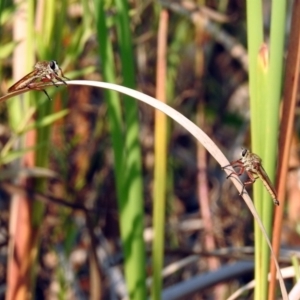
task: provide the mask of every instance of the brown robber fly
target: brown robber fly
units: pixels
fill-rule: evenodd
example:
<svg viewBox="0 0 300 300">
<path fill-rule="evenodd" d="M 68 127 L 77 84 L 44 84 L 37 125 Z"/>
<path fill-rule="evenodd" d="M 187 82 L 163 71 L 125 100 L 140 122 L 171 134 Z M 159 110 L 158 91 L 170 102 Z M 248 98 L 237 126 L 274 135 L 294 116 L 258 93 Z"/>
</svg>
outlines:
<svg viewBox="0 0 300 300">
<path fill-rule="evenodd" d="M 244 186 L 246 185 L 253 184 L 257 178 L 260 178 L 271 196 L 275 205 L 279 205 L 279 202 L 277 198 L 277 194 L 267 174 L 262 165 L 262 161 L 260 157 L 256 154 L 252 153 L 247 149 L 242 149 L 241 158 L 235 161 L 231 162 L 228 166 L 232 166 L 234 168 L 239 168 L 238 172 L 235 173 L 239 176 L 246 172 L 250 180 L 244 182 Z M 227 177 L 229 177 L 234 173 L 232 173 Z M 227 166 L 223 167 L 226 168 Z"/>
<path fill-rule="evenodd" d="M 50 100 L 50 98 L 48 94 L 45 89 L 39 88 L 39 85 L 46 82 L 52 82 L 56 87 L 58 86 L 55 81 L 59 81 L 67 84 L 63 78 L 68 79 L 68 78 L 64 76 L 62 70 L 58 65 L 56 61 L 53 60 L 49 61 L 42 61 L 35 63 L 34 70 L 22 78 L 8 89 L 8 92 L 11 92 L 26 88 L 38 90 L 42 90 L 47 96 Z"/>
</svg>

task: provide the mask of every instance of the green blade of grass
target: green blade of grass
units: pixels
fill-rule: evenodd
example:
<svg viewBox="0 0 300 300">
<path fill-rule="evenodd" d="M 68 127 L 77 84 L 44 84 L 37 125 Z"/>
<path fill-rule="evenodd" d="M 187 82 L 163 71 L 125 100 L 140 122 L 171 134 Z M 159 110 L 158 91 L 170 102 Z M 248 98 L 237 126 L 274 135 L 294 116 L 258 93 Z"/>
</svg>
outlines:
<svg viewBox="0 0 300 300">
<path fill-rule="evenodd" d="M 269 62 L 267 46 L 263 46 L 259 52 L 257 47 L 263 45 L 262 40 L 262 24 L 261 20 L 262 14 L 260 1 L 247 1 L 248 43 L 250 63 L 250 70 L 249 79 L 250 83 L 251 109 L 251 132 L 253 151 L 261 156 L 265 170 L 274 183 L 275 161 L 277 150 L 278 121 L 279 103 L 281 88 L 283 48 L 285 5 L 282 1 L 278 1 L 272 8 L 272 16 L 270 58 Z M 255 289 L 255 299 L 267 298 L 267 276 L 269 268 L 270 254 L 268 247 L 257 225 L 255 225 L 255 261 L 256 263 L 255 276 L 257 283 Z M 254 195 L 255 205 L 260 215 L 268 233 L 270 236 L 271 231 L 273 204 L 268 193 L 261 183 L 256 183 L 254 187 Z M 260 63 L 255 66 L 253 58 L 258 55 Z"/>
<path fill-rule="evenodd" d="M 136 140 L 134 124 L 132 126 L 132 121 L 135 117 L 135 110 L 128 111 L 132 114 L 127 116 L 126 120 L 131 128 L 130 137 L 126 136 L 124 141 L 123 123 L 120 104 L 119 97 L 115 92 L 109 91 L 105 91 L 105 97 L 108 108 L 108 115 L 113 147 L 115 164 L 114 163 L 117 192 L 118 204 L 120 216 L 120 227 L 122 243 L 125 259 L 125 272 L 129 295 L 131 299 L 141 299 L 145 298 L 145 273 L 143 241 L 141 239 L 142 232 L 141 227 L 143 222 L 143 218 L 141 214 L 141 198 L 141 194 L 139 184 L 139 178 L 136 183 L 139 190 L 137 195 L 131 194 L 134 190 L 133 186 L 129 187 L 134 177 L 139 176 L 139 165 L 134 166 L 134 162 L 137 158 L 136 154 L 129 153 L 132 149 L 124 149 L 130 143 L 132 148 L 132 142 Z M 107 33 L 109 30 L 106 21 L 104 5 L 104 1 L 100 0 L 94 0 L 95 8 L 97 28 L 97 33 L 99 44 L 100 56 L 102 63 L 104 79 L 109 82 L 114 82 L 116 81 L 112 47 L 111 42 Z M 125 151 L 127 150 L 126 159 L 129 154 L 131 161 L 125 161 Z M 125 76 L 127 84 L 132 84 L 132 76 L 130 80 Z M 127 163 L 132 167 L 129 171 Z M 137 147 L 134 151 L 138 152 Z M 129 191 L 131 195 L 129 199 Z"/>
<path fill-rule="evenodd" d="M 284 44 L 286 20 L 286 1 L 273 1 L 272 4 L 271 25 L 270 40 L 270 70 L 268 78 L 268 97 L 266 100 L 265 108 L 266 116 L 266 143 L 264 159 L 265 159 L 264 166 L 271 179 L 274 183 L 276 166 L 276 158 L 278 154 L 278 138 L 279 120 L 280 100 L 282 89 L 282 83 L 284 48 Z M 269 224 L 270 228 L 266 227 L 266 228 L 270 233 L 273 219 L 273 215 L 266 205 L 263 213 L 267 224 Z M 274 280 L 269 287 L 269 299 L 273 299 L 275 295 L 274 287 Z M 270 252 L 266 244 L 264 244 L 264 252 Z M 269 268 L 270 259 L 264 264 Z M 283 206 L 283 199 L 279 199 L 279 200 Z M 270 198 L 267 194 L 264 199 Z M 278 248 L 274 250 L 278 253 Z"/>
<path fill-rule="evenodd" d="M 248 45 L 249 67 L 249 81 L 250 97 L 251 119 L 251 135 L 252 151 L 260 155 L 263 153 L 262 136 L 261 132 L 262 126 L 262 115 L 263 111 L 260 108 L 262 104 L 262 95 L 259 91 L 261 76 L 264 76 L 262 72 L 260 77 L 260 74 L 257 62 L 259 50 L 263 42 L 263 35 L 262 4 L 260 0 L 247 0 L 247 37 Z M 255 288 L 255 299 L 266 299 L 266 279 L 263 279 L 261 266 L 263 258 L 261 253 L 262 243 L 260 232 L 258 227 L 255 222 L 254 226 L 255 238 L 255 277 L 257 284 Z M 256 183 L 253 188 L 254 198 L 259 215 L 262 216 L 262 204 L 257 200 L 262 199 L 262 183 Z"/>
<path fill-rule="evenodd" d="M 121 211 L 120 212 L 120 221 L 122 236 L 124 242 L 125 258 L 125 272 L 129 293 L 130 299 L 135 300 L 146 298 L 146 276 L 145 272 L 146 268 L 145 253 L 145 249 L 143 237 L 143 221 L 144 217 L 143 198 L 143 186 L 141 160 L 141 151 L 139 143 L 139 133 L 138 110 L 136 100 L 124 95 L 124 108 L 126 131 L 125 145 L 126 151 L 126 184 L 125 184 L 127 199 L 123 198 L 119 199 Z M 125 87 L 135 88 L 135 81 L 134 58 L 132 39 L 130 30 L 129 9 L 127 1 L 119 0 L 115 0 L 117 11 L 116 21 L 118 37 L 118 42 L 120 50 L 122 67 L 123 83 Z"/>
<path fill-rule="evenodd" d="M 255 138 L 257 142 L 259 141 L 260 146 L 258 150 L 253 150 L 263 159 L 263 166 L 265 159 L 264 154 L 264 150 L 266 138 L 266 121 L 264 117 L 265 111 L 265 102 L 267 98 L 268 84 L 269 64 L 268 51 L 267 46 L 263 44 L 258 54 L 257 75 L 258 76 L 257 95 L 258 102 L 251 106 L 251 111 L 260 121 L 256 120 L 260 127 L 260 131 L 256 127 Z M 255 286 L 255 294 L 258 300 L 260 295 L 267 295 L 267 279 L 269 259 L 269 252 L 266 248 L 266 242 L 258 226 L 255 224 L 255 252 L 257 276 L 259 276 L 254 278 L 259 281 L 259 291 Z M 260 179 L 254 186 L 254 202 L 257 209 L 268 234 L 270 237 L 270 218 L 266 218 L 264 214 L 266 206 L 269 208 L 269 212 L 272 211 L 273 202 L 270 199 L 270 194 L 269 196 Z"/>
</svg>

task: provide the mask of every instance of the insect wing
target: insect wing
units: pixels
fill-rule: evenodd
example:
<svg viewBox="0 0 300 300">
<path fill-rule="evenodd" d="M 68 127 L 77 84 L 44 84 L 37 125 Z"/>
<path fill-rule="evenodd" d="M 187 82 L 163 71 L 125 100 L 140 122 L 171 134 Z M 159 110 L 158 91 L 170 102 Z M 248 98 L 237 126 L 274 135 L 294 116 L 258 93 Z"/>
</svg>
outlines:
<svg viewBox="0 0 300 300">
<path fill-rule="evenodd" d="M 272 184 L 271 181 L 268 176 L 262 165 L 258 165 L 256 166 L 257 174 L 261 178 L 262 182 L 263 180 L 273 192 L 276 196 L 276 193 L 275 192 Z"/>
<path fill-rule="evenodd" d="M 18 81 L 8 89 L 8 92 L 12 92 L 27 87 L 27 85 L 31 83 L 39 78 L 36 74 L 37 74 L 37 70 L 33 70 L 33 71 L 26 75 Z"/>
</svg>

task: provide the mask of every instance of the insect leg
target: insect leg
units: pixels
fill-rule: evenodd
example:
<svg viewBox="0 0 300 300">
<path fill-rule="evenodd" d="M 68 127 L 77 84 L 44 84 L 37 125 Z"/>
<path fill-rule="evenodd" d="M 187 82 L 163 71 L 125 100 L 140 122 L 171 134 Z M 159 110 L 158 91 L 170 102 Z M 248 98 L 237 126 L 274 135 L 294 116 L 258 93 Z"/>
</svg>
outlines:
<svg viewBox="0 0 300 300">
<path fill-rule="evenodd" d="M 241 193 L 239 194 L 242 195 L 244 191 L 246 185 L 249 185 L 254 183 L 258 177 L 254 177 L 252 172 L 248 171 L 246 171 L 247 174 L 249 178 L 249 180 L 245 181 L 243 184 L 243 188 Z"/>
<path fill-rule="evenodd" d="M 242 184 L 242 189 L 240 193 L 239 194 L 241 197 L 243 195 L 245 188 L 245 184 Z"/>
<path fill-rule="evenodd" d="M 255 179 L 259 178 L 258 176 L 256 177 L 253 176 L 256 175 L 256 174 L 250 171 L 246 171 L 247 174 L 249 178 L 250 179 L 246 181 L 245 180 L 244 185 L 248 185 L 252 184 L 257 180 Z"/>
<path fill-rule="evenodd" d="M 62 82 L 66 85 L 67 85 L 66 81 L 64 80 L 60 77 L 56 75 L 53 76 L 59 81 Z M 65 78 L 69 80 L 69 78 L 63 77 Z"/>
<path fill-rule="evenodd" d="M 32 85 L 27 88 L 29 88 L 33 90 L 42 91 L 44 92 L 49 100 L 52 100 L 49 95 L 46 91 L 45 89 L 40 88 L 37 86 Z"/>
<path fill-rule="evenodd" d="M 66 85 L 67 85 L 66 81 L 61 78 L 57 79 L 62 82 Z"/>
<path fill-rule="evenodd" d="M 69 78 L 65 77 L 63 73 L 61 68 L 59 68 L 60 71 L 62 76 L 60 77 L 66 78 L 64 79 L 71 80 Z M 66 84 L 63 80 L 61 81 L 64 82 Z"/>
<path fill-rule="evenodd" d="M 45 93 L 49 100 L 52 100 L 48 94 L 45 89 L 41 90 Z"/>
<path fill-rule="evenodd" d="M 57 86 L 58 88 L 58 86 L 55 81 L 51 80 L 53 79 L 51 77 L 50 80 L 56 88 Z"/>
<path fill-rule="evenodd" d="M 222 170 L 227 169 L 225 168 L 231 167 L 235 168 L 236 167 L 243 167 L 243 163 L 239 160 L 235 161 L 234 161 L 227 165 L 222 167 Z"/>
<path fill-rule="evenodd" d="M 246 168 L 242 165 L 244 164 L 237 164 L 235 165 L 230 165 L 234 168 L 239 168 L 238 171 L 234 171 L 229 174 L 226 178 L 228 179 L 230 177 L 234 174 L 236 174 L 238 176 L 242 175 L 244 173 L 245 169 Z"/>
<path fill-rule="evenodd" d="M 236 172 L 233 172 L 226 177 L 229 178 L 232 174 L 236 174 L 236 175 L 240 176 L 245 172 L 245 168 L 242 162 L 238 161 L 237 161 L 232 164 L 233 167 L 237 167 L 240 169 Z M 245 187 L 245 183 L 242 183 L 241 181 L 242 188 L 241 192 L 239 193 L 240 197 L 244 192 Z"/>
<path fill-rule="evenodd" d="M 232 166 L 233 165 L 230 164 L 226 165 L 220 168 L 223 170 L 227 168 Z"/>
</svg>

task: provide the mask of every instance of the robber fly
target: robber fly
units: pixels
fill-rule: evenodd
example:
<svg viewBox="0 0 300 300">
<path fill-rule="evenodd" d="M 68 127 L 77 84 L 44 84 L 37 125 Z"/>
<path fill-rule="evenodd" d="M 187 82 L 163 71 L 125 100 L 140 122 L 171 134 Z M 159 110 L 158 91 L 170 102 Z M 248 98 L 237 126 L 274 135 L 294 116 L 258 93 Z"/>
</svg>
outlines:
<svg viewBox="0 0 300 300">
<path fill-rule="evenodd" d="M 67 84 L 63 78 L 68 79 L 68 78 L 64 76 L 62 70 L 58 65 L 56 61 L 52 60 L 50 61 L 42 61 L 35 63 L 34 70 L 22 78 L 8 89 L 8 92 L 11 92 L 26 88 L 38 90 L 42 90 L 47 96 L 50 100 L 50 98 L 48 94 L 45 89 L 39 88 L 39 85 L 46 82 L 52 82 L 56 87 L 58 86 L 54 80 L 62 82 L 65 84 Z M 60 70 L 61 75 L 62 76 L 58 75 Z"/>
<path fill-rule="evenodd" d="M 242 149 L 241 158 L 235 161 L 231 162 L 228 166 L 232 166 L 234 168 L 239 168 L 238 172 L 235 173 L 239 176 L 246 172 L 249 178 L 249 180 L 243 183 L 246 185 L 253 184 L 257 178 L 260 178 L 271 196 L 275 205 L 279 205 L 279 202 L 277 198 L 277 194 L 267 174 L 262 165 L 262 161 L 260 157 L 256 154 L 252 153 L 247 149 Z M 227 177 L 229 177 L 234 173 L 232 173 Z M 223 167 L 226 168 L 227 166 Z"/>
</svg>

